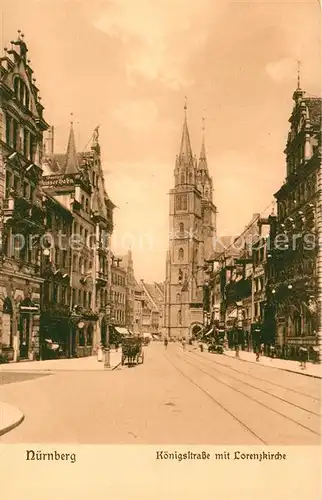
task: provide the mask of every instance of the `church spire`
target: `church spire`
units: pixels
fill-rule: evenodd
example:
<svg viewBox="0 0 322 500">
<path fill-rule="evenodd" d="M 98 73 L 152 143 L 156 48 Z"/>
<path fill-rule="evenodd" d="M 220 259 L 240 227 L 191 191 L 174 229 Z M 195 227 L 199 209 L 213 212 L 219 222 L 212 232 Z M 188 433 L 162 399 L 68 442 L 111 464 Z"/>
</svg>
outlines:
<svg viewBox="0 0 322 500">
<path fill-rule="evenodd" d="M 70 131 L 67 149 L 66 159 L 65 166 L 65 173 L 68 174 L 74 174 L 78 172 L 79 171 L 77 158 L 77 154 L 76 150 L 74 133 L 73 126 L 73 122 L 71 121 Z"/>
<path fill-rule="evenodd" d="M 192 152 L 189 133 L 188 129 L 187 120 L 187 98 L 185 98 L 185 104 L 184 106 L 185 116 L 182 134 L 180 149 L 180 155 L 179 153 L 180 158 L 184 159 L 187 163 L 192 159 Z"/>
<path fill-rule="evenodd" d="M 200 154 L 199 161 L 198 170 L 204 170 L 208 171 L 207 160 L 206 156 L 205 139 L 205 119 L 203 116 L 202 121 L 202 141 Z"/>
</svg>

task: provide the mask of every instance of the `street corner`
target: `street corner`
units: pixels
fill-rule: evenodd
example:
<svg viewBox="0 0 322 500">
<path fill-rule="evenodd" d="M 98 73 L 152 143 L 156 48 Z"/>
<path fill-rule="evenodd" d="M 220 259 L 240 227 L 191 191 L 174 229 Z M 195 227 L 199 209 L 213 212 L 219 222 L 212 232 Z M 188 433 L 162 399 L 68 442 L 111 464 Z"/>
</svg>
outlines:
<svg viewBox="0 0 322 500">
<path fill-rule="evenodd" d="M 23 422 L 24 418 L 24 414 L 16 407 L 4 402 L 0 402 L 0 436 L 4 435 L 18 426 Z"/>
</svg>

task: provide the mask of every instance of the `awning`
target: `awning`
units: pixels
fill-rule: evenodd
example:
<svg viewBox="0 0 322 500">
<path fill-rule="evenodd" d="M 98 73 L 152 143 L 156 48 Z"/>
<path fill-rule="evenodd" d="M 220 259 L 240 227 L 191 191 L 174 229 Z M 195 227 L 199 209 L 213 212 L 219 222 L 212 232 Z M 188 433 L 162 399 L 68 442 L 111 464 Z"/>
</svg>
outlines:
<svg viewBox="0 0 322 500">
<path fill-rule="evenodd" d="M 117 332 L 121 335 L 132 335 L 130 331 L 126 328 L 122 327 L 114 327 Z"/>
</svg>

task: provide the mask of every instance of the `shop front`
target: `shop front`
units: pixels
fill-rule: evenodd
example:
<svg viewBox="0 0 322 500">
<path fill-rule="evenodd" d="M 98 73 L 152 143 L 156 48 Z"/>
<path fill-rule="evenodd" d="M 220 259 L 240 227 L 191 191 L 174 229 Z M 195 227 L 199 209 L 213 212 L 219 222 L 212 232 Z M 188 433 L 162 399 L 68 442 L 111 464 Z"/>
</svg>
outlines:
<svg viewBox="0 0 322 500">
<path fill-rule="evenodd" d="M 26 298 L 21 301 L 18 307 L 19 312 L 18 317 L 18 360 L 39 360 L 40 350 L 39 338 L 40 316 L 40 306 L 34 302 L 30 298 Z"/>
</svg>

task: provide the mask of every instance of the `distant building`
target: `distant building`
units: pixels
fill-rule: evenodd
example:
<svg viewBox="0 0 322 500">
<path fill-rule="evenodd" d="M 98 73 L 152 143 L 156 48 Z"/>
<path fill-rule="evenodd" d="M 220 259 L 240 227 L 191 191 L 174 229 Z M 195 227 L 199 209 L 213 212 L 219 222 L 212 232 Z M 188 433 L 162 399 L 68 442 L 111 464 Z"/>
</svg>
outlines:
<svg viewBox="0 0 322 500">
<path fill-rule="evenodd" d="M 143 290 L 135 279 L 134 296 L 134 321 L 133 332 L 136 334 L 142 334 L 143 326 L 142 324 L 143 320 L 144 294 Z"/>
<path fill-rule="evenodd" d="M 112 253 L 111 262 L 111 310 L 112 322 L 114 326 L 126 327 L 126 309 L 127 287 L 127 274 L 126 270 L 122 265 L 122 258 L 116 256 Z"/>
<path fill-rule="evenodd" d="M 143 293 L 142 296 L 142 333 L 148 333 L 158 335 L 162 334 L 163 330 L 163 321 L 164 299 L 164 291 L 163 284 L 159 284 L 155 282 L 152 284 L 145 283 L 141 278 L 140 282 L 140 286 Z"/>
</svg>

